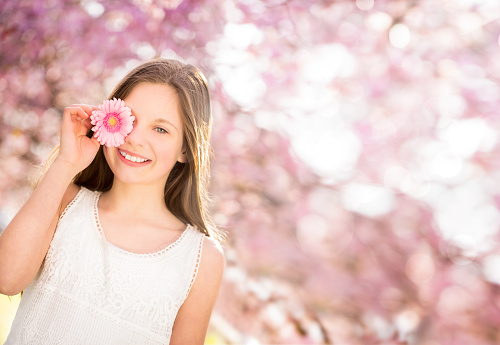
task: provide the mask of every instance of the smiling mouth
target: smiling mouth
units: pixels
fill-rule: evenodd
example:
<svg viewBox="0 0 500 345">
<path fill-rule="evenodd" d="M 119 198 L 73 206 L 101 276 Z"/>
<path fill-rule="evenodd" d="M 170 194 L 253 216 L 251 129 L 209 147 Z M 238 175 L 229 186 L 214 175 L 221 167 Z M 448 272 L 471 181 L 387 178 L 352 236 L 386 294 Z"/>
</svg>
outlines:
<svg viewBox="0 0 500 345">
<path fill-rule="evenodd" d="M 118 151 L 126 160 L 137 163 L 143 163 L 151 160 L 147 159 L 141 158 L 133 156 L 132 156 L 118 149 Z"/>
</svg>

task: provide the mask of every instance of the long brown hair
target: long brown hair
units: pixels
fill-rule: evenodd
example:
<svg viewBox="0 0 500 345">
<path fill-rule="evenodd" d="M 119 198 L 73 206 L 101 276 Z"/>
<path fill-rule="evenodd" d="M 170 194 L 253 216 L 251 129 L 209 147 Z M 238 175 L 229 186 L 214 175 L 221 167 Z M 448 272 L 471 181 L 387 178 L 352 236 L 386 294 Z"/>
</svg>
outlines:
<svg viewBox="0 0 500 345">
<path fill-rule="evenodd" d="M 176 162 L 170 173 L 165 186 L 164 193 L 165 203 L 170 212 L 183 222 L 192 225 L 200 231 L 222 243 L 226 241 L 226 234 L 214 226 L 207 209 L 209 203 L 208 188 L 210 165 L 211 147 L 209 143 L 211 127 L 211 108 L 210 95 L 206 79 L 198 68 L 175 60 L 158 58 L 142 64 L 131 71 L 120 81 L 110 95 L 109 99 L 116 98 L 125 99 L 136 85 L 143 83 L 149 83 L 169 85 L 176 91 L 179 101 L 180 110 L 184 131 L 184 143 L 187 159 L 185 163 Z M 104 192 L 111 189 L 114 176 L 104 156 L 102 145 L 92 163 L 86 168 L 76 175 L 73 182 L 77 185 L 86 187 L 91 190 Z M 93 133 L 90 129 L 87 134 L 90 138 Z"/>
</svg>

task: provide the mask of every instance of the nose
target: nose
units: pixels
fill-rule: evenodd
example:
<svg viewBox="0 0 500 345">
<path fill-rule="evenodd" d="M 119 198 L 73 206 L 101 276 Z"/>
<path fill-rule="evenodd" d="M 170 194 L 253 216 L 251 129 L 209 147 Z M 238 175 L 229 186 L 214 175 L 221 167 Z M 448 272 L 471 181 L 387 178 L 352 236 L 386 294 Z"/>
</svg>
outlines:
<svg viewBox="0 0 500 345">
<path fill-rule="evenodd" d="M 145 134 L 145 130 L 141 128 L 134 123 L 134 126 L 132 130 L 125 139 L 125 142 L 136 148 L 138 148 L 144 146 L 145 144 L 146 139 Z"/>
</svg>

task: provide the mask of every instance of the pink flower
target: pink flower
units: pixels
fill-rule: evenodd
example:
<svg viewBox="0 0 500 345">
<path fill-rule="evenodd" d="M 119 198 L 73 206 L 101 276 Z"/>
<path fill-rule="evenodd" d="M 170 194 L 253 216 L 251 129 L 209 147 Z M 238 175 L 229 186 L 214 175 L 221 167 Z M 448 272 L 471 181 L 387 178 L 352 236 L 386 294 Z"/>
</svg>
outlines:
<svg viewBox="0 0 500 345">
<path fill-rule="evenodd" d="M 94 135 L 101 144 L 110 147 L 117 147 L 123 144 L 126 136 L 132 131 L 135 117 L 131 115 L 131 109 L 125 105 L 123 100 L 114 98 L 113 100 L 105 100 L 103 104 L 98 106 L 100 110 L 93 110 L 91 117 L 91 124 L 95 126 L 91 129 L 96 133 Z"/>
</svg>

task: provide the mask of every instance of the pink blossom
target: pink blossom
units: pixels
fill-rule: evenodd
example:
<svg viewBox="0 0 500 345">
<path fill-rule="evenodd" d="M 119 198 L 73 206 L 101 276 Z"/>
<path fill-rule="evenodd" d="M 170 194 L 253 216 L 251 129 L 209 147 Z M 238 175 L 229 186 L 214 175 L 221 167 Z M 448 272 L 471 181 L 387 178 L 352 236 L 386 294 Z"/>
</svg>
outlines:
<svg viewBox="0 0 500 345">
<path fill-rule="evenodd" d="M 98 106 L 100 110 L 94 110 L 91 116 L 91 124 L 95 126 L 91 129 L 96 133 L 94 135 L 101 144 L 110 147 L 117 147 L 123 144 L 126 136 L 132 131 L 134 118 L 131 114 L 131 109 L 125 105 L 123 100 L 114 98 L 113 100 L 105 100 L 103 104 Z"/>
</svg>

